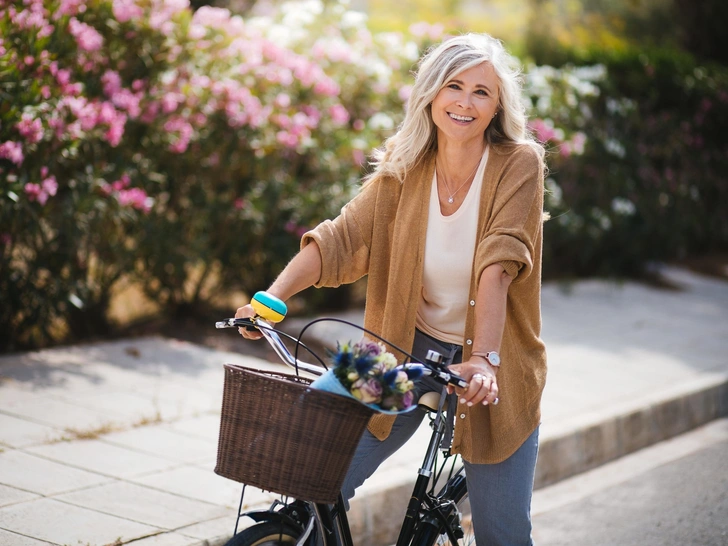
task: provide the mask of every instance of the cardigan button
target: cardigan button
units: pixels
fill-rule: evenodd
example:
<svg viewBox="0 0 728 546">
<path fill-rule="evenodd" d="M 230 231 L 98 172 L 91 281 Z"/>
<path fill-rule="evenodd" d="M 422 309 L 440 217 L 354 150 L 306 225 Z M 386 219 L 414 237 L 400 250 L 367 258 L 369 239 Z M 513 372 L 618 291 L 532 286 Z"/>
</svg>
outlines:
<svg viewBox="0 0 728 546">
<path fill-rule="evenodd" d="M 475 300 L 470 300 L 469 304 L 471 305 L 469 306 L 475 306 Z"/>
<path fill-rule="evenodd" d="M 466 415 L 467 414 L 463 413 L 461 415 L 460 413 L 460 418 L 463 419 L 465 419 Z"/>
<path fill-rule="evenodd" d="M 466 343 L 468 346 L 472 345 L 472 341 L 471 339 L 467 339 L 466 342 Z"/>
</svg>

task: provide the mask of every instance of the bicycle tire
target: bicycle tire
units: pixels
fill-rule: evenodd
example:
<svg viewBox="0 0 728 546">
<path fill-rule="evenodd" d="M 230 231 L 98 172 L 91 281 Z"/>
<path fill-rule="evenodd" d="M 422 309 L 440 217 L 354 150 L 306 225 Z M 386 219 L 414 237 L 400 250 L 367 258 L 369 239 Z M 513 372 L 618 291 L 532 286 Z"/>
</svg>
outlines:
<svg viewBox="0 0 728 546">
<path fill-rule="evenodd" d="M 289 546 L 297 543 L 300 531 L 289 525 L 278 521 L 263 521 L 247 528 L 232 537 L 224 546 Z"/>
<path fill-rule="evenodd" d="M 463 479 L 456 478 L 448 483 L 442 490 L 447 492 L 440 495 L 441 500 L 454 502 L 458 510 L 458 515 L 453 514 L 449 517 L 460 517 L 460 523 L 463 529 L 464 537 L 455 543 L 452 542 L 447 534 L 445 524 L 433 518 L 422 520 L 415 531 L 411 545 L 416 546 L 458 546 L 473 546 L 475 542 L 470 517 L 461 518 L 463 507 L 468 500 L 467 482 Z"/>
</svg>

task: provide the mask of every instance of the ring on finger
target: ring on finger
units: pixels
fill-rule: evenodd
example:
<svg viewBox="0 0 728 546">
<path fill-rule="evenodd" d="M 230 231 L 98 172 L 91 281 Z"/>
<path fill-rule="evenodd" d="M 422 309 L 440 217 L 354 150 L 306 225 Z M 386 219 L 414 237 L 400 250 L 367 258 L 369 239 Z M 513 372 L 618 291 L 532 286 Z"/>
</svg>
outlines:
<svg viewBox="0 0 728 546">
<path fill-rule="evenodd" d="M 471 380 L 476 380 L 484 381 L 484 376 L 478 372 L 471 377 Z"/>
</svg>

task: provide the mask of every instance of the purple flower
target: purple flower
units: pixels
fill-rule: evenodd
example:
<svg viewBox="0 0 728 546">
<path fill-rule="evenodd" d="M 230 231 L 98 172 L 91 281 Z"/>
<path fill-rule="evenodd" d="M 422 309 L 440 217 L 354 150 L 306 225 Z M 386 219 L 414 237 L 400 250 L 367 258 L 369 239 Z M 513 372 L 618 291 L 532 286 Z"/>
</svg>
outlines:
<svg viewBox="0 0 728 546">
<path fill-rule="evenodd" d="M 414 399 L 414 392 L 415 391 L 411 390 L 404 393 L 403 392 L 402 399 L 402 409 L 406 409 L 412 406 Z"/>
<path fill-rule="evenodd" d="M 360 400 L 364 403 L 377 403 L 381 400 L 382 390 L 382 386 L 380 382 L 374 379 L 364 380 L 365 379 L 360 379 L 352 385 L 351 393 L 356 398 Z"/>
</svg>

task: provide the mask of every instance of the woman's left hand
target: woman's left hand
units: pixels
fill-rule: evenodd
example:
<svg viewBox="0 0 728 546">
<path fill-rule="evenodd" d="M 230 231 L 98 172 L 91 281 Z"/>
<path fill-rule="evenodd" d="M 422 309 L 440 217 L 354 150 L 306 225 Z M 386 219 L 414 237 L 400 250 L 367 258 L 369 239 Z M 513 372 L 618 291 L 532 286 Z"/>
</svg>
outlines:
<svg viewBox="0 0 728 546">
<path fill-rule="evenodd" d="M 469 384 L 467 389 L 456 388 L 448 386 L 448 393 L 456 392 L 460 402 L 472 406 L 479 403 L 485 405 L 498 403 L 498 388 L 496 376 L 496 369 L 480 358 L 476 357 L 466 362 L 450 365 L 449 370 L 465 379 Z"/>
</svg>

